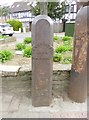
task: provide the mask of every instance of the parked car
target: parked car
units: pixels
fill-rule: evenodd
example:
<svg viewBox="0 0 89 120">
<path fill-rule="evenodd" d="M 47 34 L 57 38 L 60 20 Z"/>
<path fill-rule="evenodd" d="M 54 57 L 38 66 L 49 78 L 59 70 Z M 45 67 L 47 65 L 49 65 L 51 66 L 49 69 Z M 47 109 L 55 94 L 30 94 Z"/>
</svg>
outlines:
<svg viewBox="0 0 89 120">
<path fill-rule="evenodd" d="M 6 23 L 2 24 L 0 24 L 0 33 L 3 35 L 7 35 L 12 36 L 14 33 L 13 28 L 10 24 Z"/>
</svg>

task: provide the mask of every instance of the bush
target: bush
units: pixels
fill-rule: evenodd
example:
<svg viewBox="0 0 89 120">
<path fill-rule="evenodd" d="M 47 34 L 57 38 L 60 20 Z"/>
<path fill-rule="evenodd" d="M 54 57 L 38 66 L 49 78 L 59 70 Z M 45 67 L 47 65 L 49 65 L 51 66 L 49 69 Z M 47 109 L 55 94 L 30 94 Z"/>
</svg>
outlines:
<svg viewBox="0 0 89 120">
<path fill-rule="evenodd" d="M 27 37 L 24 39 L 24 43 L 28 44 L 32 42 L 32 38 L 31 37 Z"/>
<path fill-rule="evenodd" d="M 63 44 L 66 45 L 71 45 L 71 41 L 63 41 Z"/>
<path fill-rule="evenodd" d="M 72 60 L 72 56 L 68 55 L 68 56 L 63 57 L 62 62 L 62 64 L 71 64 Z"/>
<path fill-rule="evenodd" d="M 4 39 L 8 37 L 6 36 L 1 35 L 0 38 L 0 39 Z"/>
<path fill-rule="evenodd" d="M 6 50 L 1 50 L 0 53 L 0 62 L 4 63 L 5 62 L 8 60 L 10 60 L 12 56 L 12 53 L 10 51 Z"/>
<path fill-rule="evenodd" d="M 17 44 L 16 45 L 16 50 L 22 50 L 26 48 L 26 45 L 23 43 L 19 43 Z"/>
<path fill-rule="evenodd" d="M 61 52 L 71 51 L 72 50 L 72 46 L 65 45 L 62 45 L 58 46 L 55 50 L 56 53 L 63 53 Z"/>
<path fill-rule="evenodd" d="M 53 57 L 53 61 L 56 62 L 60 62 L 62 59 L 62 54 L 56 53 L 54 53 Z"/>
<path fill-rule="evenodd" d="M 32 47 L 31 46 L 27 46 L 24 50 L 23 52 L 23 56 L 25 57 L 29 57 L 28 58 L 32 56 Z"/>
<path fill-rule="evenodd" d="M 73 38 L 69 36 L 65 36 L 61 39 L 64 41 L 69 41 Z"/>
<path fill-rule="evenodd" d="M 55 35 L 57 36 L 54 36 L 54 40 L 55 42 L 59 40 L 59 36 Z"/>
<path fill-rule="evenodd" d="M 11 19 L 12 20 L 8 20 L 7 23 L 8 23 L 12 26 L 14 31 L 19 31 L 19 28 L 23 29 L 22 28 L 22 24 L 19 20 Z"/>
</svg>

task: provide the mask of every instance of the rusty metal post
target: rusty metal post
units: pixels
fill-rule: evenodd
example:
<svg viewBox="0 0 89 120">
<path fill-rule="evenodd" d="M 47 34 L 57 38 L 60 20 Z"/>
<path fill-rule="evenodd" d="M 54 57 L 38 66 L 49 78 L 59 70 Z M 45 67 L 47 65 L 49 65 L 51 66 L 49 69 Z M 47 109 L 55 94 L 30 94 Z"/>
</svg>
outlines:
<svg viewBox="0 0 89 120">
<path fill-rule="evenodd" d="M 86 100 L 87 96 L 87 48 L 89 40 L 88 37 L 89 33 L 89 29 L 87 25 L 89 16 L 88 12 L 89 10 L 89 6 L 84 6 L 86 7 L 81 8 L 79 12 L 78 10 L 78 12 L 75 24 L 75 28 L 74 43 L 73 59 L 71 73 L 71 77 L 69 91 L 69 97 L 73 100 L 77 102 L 84 102 Z"/>
<path fill-rule="evenodd" d="M 34 19 L 34 20 L 32 24 L 32 102 L 33 106 L 37 106 L 35 107 L 42 106 L 46 106 L 50 105 L 52 98 L 52 80 L 53 64 L 53 59 L 52 61 L 53 57 L 53 21 L 46 15 L 40 15 L 38 16 Z"/>
</svg>

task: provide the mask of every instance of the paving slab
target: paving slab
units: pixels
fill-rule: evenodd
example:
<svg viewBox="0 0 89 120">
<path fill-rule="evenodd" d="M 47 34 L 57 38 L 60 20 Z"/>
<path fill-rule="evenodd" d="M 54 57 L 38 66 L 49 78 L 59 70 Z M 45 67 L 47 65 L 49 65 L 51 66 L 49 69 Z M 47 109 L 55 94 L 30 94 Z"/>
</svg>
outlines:
<svg viewBox="0 0 89 120">
<path fill-rule="evenodd" d="M 19 110 L 19 106 L 21 101 L 21 97 L 20 99 L 14 96 L 9 106 L 8 111 L 9 112 L 14 112 Z"/>
<path fill-rule="evenodd" d="M 22 66 L 16 66 L 4 65 L 0 65 L 0 71 L 2 74 L 2 76 L 8 76 L 10 73 L 10 76 L 14 76 L 17 75 L 18 72 L 21 67 Z"/>
</svg>

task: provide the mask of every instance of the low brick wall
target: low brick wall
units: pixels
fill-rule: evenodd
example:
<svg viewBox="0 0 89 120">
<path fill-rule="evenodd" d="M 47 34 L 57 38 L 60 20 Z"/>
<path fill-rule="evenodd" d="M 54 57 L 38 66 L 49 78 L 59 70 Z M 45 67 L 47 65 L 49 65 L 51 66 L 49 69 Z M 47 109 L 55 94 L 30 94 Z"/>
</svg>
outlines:
<svg viewBox="0 0 89 120">
<path fill-rule="evenodd" d="M 26 67 L 24 68 L 20 68 L 18 72 L 14 74 L 10 73 L 10 72 L 8 73 L 4 71 L 3 73 L 2 71 L 2 91 L 5 92 L 13 93 L 19 96 L 20 94 L 20 96 L 23 95 L 30 97 L 31 95 L 31 88 L 32 78 L 32 74 L 31 69 L 28 68 L 30 67 Z M 68 66 L 67 69 L 59 69 L 58 71 L 58 69 L 54 67 L 53 74 L 53 78 L 52 91 L 53 97 L 60 97 L 58 96 L 63 95 L 63 93 L 68 91 L 69 82 L 70 78 L 70 66 L 68 70 Z"/>
</svg>

